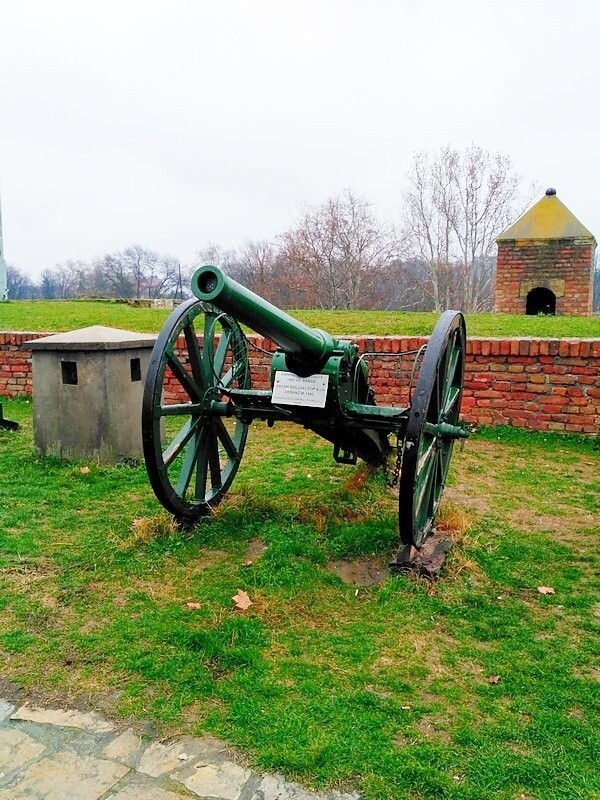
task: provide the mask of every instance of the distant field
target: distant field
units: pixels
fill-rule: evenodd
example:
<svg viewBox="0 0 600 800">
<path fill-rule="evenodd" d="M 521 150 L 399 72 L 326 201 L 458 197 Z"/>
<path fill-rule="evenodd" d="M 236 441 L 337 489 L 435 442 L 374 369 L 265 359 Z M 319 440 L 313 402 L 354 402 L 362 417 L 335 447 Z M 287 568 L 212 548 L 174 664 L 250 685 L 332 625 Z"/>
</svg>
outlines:
<svg viewBox="0 0 600 800">
<path fill-rule="evenodd" d="M 163 310 L 140 308 L 112 302 L 60 301 L 13 301 L 0 306 L 0 330 L 45 331 L 63 331 L 98 324 L 142 332 L 158 332 L 169 314 Z M 297 318 L 313 327 L 319 327 L 339 335 L 363 334 L 380 335 L 429 335 L 438 317 L 437 313 L 382 311 L 323 311 L 314 309 L 291 311 Z M 473 336 L 520 336 L 600 338 L 600 317 L 535 317 L 488 313 L 467 315 L 468 333 Z"/>
</svg>

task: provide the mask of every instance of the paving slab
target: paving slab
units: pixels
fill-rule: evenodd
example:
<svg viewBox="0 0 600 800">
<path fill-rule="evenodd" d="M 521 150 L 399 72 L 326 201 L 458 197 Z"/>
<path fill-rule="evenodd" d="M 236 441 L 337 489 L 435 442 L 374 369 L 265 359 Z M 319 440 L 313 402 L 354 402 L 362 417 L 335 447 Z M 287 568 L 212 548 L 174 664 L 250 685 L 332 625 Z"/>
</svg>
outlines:
<svg viewBox="0 0 600 800">
<path fill-rule="evenodd" d="M 149 776 L 156 777 L 173 772 L 189 762 L 201 757 L 212 762 L 213 758 L 207 748 L 203 746 L 202 739 L 191 737 L 182 737 L 167 744 L 156 742 L 149 745 L 144 751 L 139 762 L 138 771 Z"/>
<path fill-rule="evenodd" d="M 245 785 L 252 776 L 251 772 L 230 761 L 225 761 L 218 764 L 200 764 L 172 775 L 174 779 L 180 781 L 191 791 L 201 797 L 208 797 L 220 800 L 238 800 Z"/>
<path fill-rule="evenodd" d="M 262 775 L 244 768 L 235 762 L 235 754 L 227 743 L 210 735 L 200 737 L 182 736 L 167 742 L 145 742 L 132 728 L 119 732 L 117 726 L 95 713 L 64 709 L 46 709 L 25 704 L 15 711 L 13 703 L 0 699 L 0 800 L 180 800 L 193 797 L 211 800 L 360 800 L 359 793 L 345 793 L 335 790 L 321 794 L 310 791 L 277 775 Z"/>
<path fill-rule="evenodd" d="M 0 800 L 67 800 L 98 800 L 130 770 L 127 766 L 89 756 L 80 756 L 68 751 L 60 751 L 29 766 L 13 787 L 0 790 Z"/>
<path fill-rule="evenodd" d="M 118 736 L 104 749 L 102 754 L 105 758 L 126 764 L 133 768 L 138 762 L 145 746 L 140 736 L 130 729 L 128 729 Z"/>
<path fill-rule="evenodd" d="M 0 722 L 4 721 L 7 718 L 14 712 L 15 706 L 8 702 L 0 698 Z"/>
<path fill-rule="evenodd" d="M 94 712 L 81 712 L 76 710 L 50 709 L 23 705 L 10 716 L 10 720 L 17 720 L 34 722 L 65 727 L 71 727 L 98 733 L 107 733 L 115 730 L 115 726 L 107 720 Z"/>
<path fill-rule="evenodd" d="M 260 783 L 253 791 L 249 793 L 248 800 L 360 800 L 360 795 L 356 793 L 346 793 L 336 790 L 323 794 L 310 791 L 295 783 L 286 781 L 281 775 L 263 775 Z"/>
<path fill-rule="evenodd" d="M 249 800 L 322 800 L 323 796 L 313 793 L 294 783 L 286 782 L 281 776 L 273 775 L 264 775 L 261 782 Z"/>
<path fill-rule="evenodd" d="M 189 800 L 190 796 L 187 792 L 183 794 L 168 790 L 162 789 L 148 783 L 143 783 L 138 781 L 118 790 L 115 794 L 111 794 L 102 800 Z"/>
<path fill-rule="evenodd" d="M 37 758 L 46 749 L 45 745 L 37 741 L 22 731 L 6 729 L 0 729 L 0 772 L 6 773 L 14 770 L 25 764 L 32 759 Z"/>
</svg>

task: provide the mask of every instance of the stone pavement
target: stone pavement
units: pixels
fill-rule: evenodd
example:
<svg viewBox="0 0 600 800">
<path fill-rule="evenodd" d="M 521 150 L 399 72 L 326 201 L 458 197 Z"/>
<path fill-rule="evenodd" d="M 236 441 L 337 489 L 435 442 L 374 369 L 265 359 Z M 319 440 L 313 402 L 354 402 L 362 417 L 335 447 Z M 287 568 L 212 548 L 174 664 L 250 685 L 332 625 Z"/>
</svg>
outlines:
<svg viewBox="0 0 600 800">
<path fill-rule="evenodd" d="M 359 795 L 334 791 L 324 794 L 313 793 L 276 775 L 262 775 L 239 764 L 224 742 L 209 736 L 198 738 L 184 736 L 164 742 L 146 740 L 135 731 L 112 722 L 93 712 L 14 705 L 0 698 L 0 800 L 182 800 L 199 797 L 211 800 L 359 800 Z"/>
</svg>

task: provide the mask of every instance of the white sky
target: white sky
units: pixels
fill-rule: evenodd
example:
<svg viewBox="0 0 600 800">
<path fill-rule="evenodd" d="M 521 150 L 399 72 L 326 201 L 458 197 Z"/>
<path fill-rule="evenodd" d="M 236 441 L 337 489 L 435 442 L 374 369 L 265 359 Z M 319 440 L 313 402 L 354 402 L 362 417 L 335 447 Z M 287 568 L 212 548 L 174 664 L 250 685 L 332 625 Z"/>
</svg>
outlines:
<svg viewBox="0 0 600 800">
<path fill-rule="evenodd" d="M 370 199 L 380 217 L 398 222 L 404 176 L 414 150 L 451 144 L 461 148 L 473 143 L 510 155 L 524 182 L 556 187 L 560 198 L 600 240 L 600 57 L 600 4 L 595 0 L 374 0 L 358 2 L 351 0 L 119 0 L 0 0 L 0 182 L 6 260 L 34 275 L 64 259 L 87 259 L 135 242 L 191 261 L 195 251 L 210 241 L 231 247 L 248 238 L 272 238 L 287 228 L 305 203 L 316 203 L 347 188 Z"/>
</svg>

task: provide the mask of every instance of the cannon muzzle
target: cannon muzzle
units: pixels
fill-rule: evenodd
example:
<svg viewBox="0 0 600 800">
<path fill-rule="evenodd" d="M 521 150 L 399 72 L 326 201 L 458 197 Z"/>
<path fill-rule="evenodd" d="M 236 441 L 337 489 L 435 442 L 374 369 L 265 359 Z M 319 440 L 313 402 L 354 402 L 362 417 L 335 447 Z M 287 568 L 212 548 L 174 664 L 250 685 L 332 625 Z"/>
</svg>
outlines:
<svg viewBox="0 0 600 800">
<path fill-rule="evenodd" d="M 339 342 L 323 330 L 308 327 L 226 275 L 219 268 L 212 266 L 203 266 L 194 273 L 192 280 L 192 291 L 198 299 L 210 303 L 260 334 L 272 340 L 287 354 L 292 357 L 288 362 L 289 368 L 297 372 L 306 374 L 319 371 L 337 346 Z"/>
</svg>

